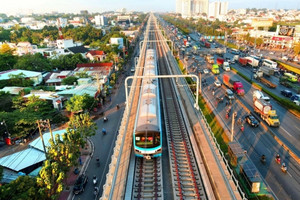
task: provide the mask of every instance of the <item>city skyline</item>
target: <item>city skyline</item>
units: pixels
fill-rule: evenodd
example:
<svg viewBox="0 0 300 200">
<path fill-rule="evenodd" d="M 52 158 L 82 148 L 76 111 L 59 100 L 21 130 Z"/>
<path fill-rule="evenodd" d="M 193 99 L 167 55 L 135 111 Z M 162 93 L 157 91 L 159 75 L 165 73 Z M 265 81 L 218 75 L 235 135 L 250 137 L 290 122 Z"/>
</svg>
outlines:
<svg viewBox="0 0 300 200">
<path fill-rule="evenodd" d="M 78 13 L 82 10 L 87 10 L 91 13 L 101 12 L 108 11 L 114 11 L 125 7 L 129 11 L 145 11 L 147 12 L 152 11 L 163 12 L 161 11 L 171 12 L 175 12 L 175 8 L 176 0 L 166 0 L 162 1 L 158 0 L 145 1 L 135 0 L 126 0 L 128 1 L 114 0 L 107 1 L 101 0 L 92 0 L 88 1 L 80 0 L 66 0 L 62 1 L 56 0 L 49 1 L 43 0 L 37 2 L 36 0 L 11 0 L 9 4 L 7 3 L 3 3 L 0 9 L 0 13 L 10 14 L 18 14 L 41 13 L 61 12 L 68 13 Z M 228 9 L 249 8 L 257 8 L 280 9 L 299 9 L 300 3 L 293 0 L 279 1 L 267 0 L 263 1 L 257 0 L 248 1 L 240 0 L 226 0 L 229 2 Z"/>
</svg>

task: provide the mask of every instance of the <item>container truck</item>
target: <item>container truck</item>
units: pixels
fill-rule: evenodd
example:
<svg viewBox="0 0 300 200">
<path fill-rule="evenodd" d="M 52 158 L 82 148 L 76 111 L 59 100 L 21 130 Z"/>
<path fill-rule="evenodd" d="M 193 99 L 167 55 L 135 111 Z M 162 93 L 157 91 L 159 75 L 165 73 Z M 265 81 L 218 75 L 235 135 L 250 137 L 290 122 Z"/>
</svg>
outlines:
<svg viewBox="0 0 300 200">
<path fill-rule="evenodd" d="M 217 58 L 216 61 L 217 61 L 217 65 L 221 66 L 222 64 L 223 66 L 224 60 L 223 58 Z"/>
<path fill-rule="evenodd" d="M 216 64 L 215 63 L 212 67 L 212 73 L 215 74 L 219 74 L 220 73 L 219 70 L 219 66 Z"/>
<path fill-rule="evenodd" d="M 258 67 L 259 63 L 259 60 L 256 59 L 252 57 L 244 57 L 247 59 L 247 63 L 253 67 Z"/>
<path fill-rule="evenodd" d="M 212 47 L 211 46 L 211 44 L 210 43 L 206 41 L 205 43 L 205 47 L 208 48 Z"/>
<path fill-rule="evenodd" d="M 223 65 L 223 69 L 226 71 L 230 71 L 230 67 L 228 62 L 224 62 Z"/>
<path fill-rule="evenodd" d="M 239 62 L 242 66 L 246 66 L 248 62 L 247 58 L 240 57 L 238 60 Z"/>
<path fill-rule="evenodd" d="M 264 73 L 263 74 L 267 76 L 271 76 L 274 75 L 274 69 L 267 66 L 262 66 L 261 68 L 260 66 L 260 70 Z"/>
<path fill-rule="evenodd" d="M 241 82 L 229 76 L 231 75 L 227 74 L 224 74 L 223 77 L 223 83 L 228 87 L 238 94 L 239 95 L 244 95 L 245 91 L 244 93 L 243 84 Z"/>
<path fill-rule="evenodd" d="M 278 86 L 275 84 L 263 77 L 264 72 L 262 70 L 258 70 L 253 76 L 254 76 L 254 78 L 258 80 L 262 83 L 270 88 L 275 88 Z"/>
<path fill-rule="evenodd" d="M 272 105 L 268 102 L 265 101 L 261 99 L 254 99 L 254 111 L 259 114 L 262 119 L 270 126 L 278 127 L 280 124 L 280 122 L 276 113 L 276 110 L 272 110 Z"/>
</svg>

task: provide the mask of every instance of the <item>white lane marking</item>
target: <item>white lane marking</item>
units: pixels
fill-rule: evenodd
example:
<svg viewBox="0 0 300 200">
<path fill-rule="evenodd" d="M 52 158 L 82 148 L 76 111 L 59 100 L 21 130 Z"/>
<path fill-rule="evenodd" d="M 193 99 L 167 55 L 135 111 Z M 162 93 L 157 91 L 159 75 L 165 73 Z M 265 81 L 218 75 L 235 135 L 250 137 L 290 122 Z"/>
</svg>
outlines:
<svg viewBox="0 0 300 200">
<path fill-rule="evenodd" d="M 300 128 L 295 126 L 296 129 L 300 130 Z"/>
<path fill-rule="evenodd" d="M 287 131 L 283 128 L 281 126 L 281 129 L 285 131 L 291 138 L 293 136 Z"/>
<path fill-rule="evenodd" d="M 286 173 L 288 173 L 290 177 L 292 177 L 290 173 L 288 172 Z"/>
</svg>

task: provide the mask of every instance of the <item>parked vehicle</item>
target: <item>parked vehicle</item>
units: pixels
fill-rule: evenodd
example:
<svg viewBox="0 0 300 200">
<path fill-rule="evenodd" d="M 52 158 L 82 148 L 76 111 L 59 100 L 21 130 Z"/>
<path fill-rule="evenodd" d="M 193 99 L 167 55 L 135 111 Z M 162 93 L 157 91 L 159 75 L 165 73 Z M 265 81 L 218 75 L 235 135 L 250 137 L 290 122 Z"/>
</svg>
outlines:
<svg viewBox="0 0 300 200">
<path fill-rule="evenodd" d="M 245 118 L 246 122 L 253 127 L 258 127 L 259 126 L 259 122 L 258 121 L 254 116 L 250 114 L 251 115 L 247 115 Z"/>
<path fill-rule="evenodd" d="M 212 73 L 215 74 L 219 74 L 220 73 L 219 68 L 220 67 L 216 64 L 215 63 L 212 67 Z"/>
<path fill-rule="evenodd" d="M 265 101 L 261 99 L 255 99 L 254 102 L 254 111 L 259 114 L 262 119 L 270 126 L 278 127 L 280 124 L 280 122 L 276 113 L 276 110 L 272 110 L 272 105 L 268 102 Z"/>
<path fill-rule="evenodd" d="M 86 185 L 88 181 L 88 179 L 87 175 L 83 174 L 81 174 L 76 180 L 75 184 L 73 188 L 73 192 L 75 195 L 80 193 L 83 192 Z"/>
<path fill-rule="evenodd" d="M 288 90 L 282 90 L 281 93 L 282 95 L 289 98 L 292 97 L 292 92 Z"/>
<path fill-rule="evenodd" d="M 243 84 L 241 82 L 231 77 L 229 76 L 231 75 L 225 74 L 223 76 L 223 83 L 239 95 L 244 95 L 245 91 L 244 93 Z"/>
</svg>

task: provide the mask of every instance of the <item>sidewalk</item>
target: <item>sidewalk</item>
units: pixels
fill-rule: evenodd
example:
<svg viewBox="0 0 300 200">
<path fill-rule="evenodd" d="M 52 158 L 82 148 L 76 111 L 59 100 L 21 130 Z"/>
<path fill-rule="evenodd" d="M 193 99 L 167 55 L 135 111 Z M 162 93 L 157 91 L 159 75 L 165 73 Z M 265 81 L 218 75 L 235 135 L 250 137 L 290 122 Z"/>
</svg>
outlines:
<svg viewBox="0 0 300 200">
<path fill-rule="evenodd" d="M 73 172 L 76 167 L 72 167 L 68 173 L 66 175 L 67 178 L 64 181 L 65 188 L 61 193 L 58 199 L 59 200 L 63 200 L 72 199 L 73 195 L 72 190 L 73 192 L 73 185 L 74 185 L 77 178 L 80 174 L 84 173 L 87 167 L 93 153 L 93 145 L 91 141 L 89 140 L 88 140 L 85 148 L 81 150 L 81 159 L 82 165 L 79 165 L 78 168 L 80 172 L 76 176 Z"/>
</svg>

